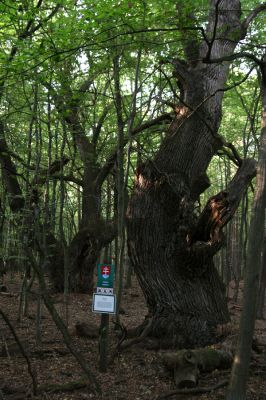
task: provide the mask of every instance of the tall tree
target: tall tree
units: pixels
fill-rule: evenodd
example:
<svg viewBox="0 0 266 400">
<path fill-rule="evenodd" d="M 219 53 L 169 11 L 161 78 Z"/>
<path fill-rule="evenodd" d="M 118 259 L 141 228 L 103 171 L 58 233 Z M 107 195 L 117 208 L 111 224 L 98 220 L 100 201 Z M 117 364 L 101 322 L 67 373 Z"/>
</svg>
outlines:
<svg viewBox="0 0 266 400">
<path fill-rule="evenodd" d="M 260 64 L 261 68 L 261 84 L 262 106 L 262 128 L 258 164 L 258 168 L 255 193 L 252 211 L 249 236 L 247 263 L 244 282 L 245 282 L 243 298 L 243 310 L 241 314 L 240 325 L 240 330 L 238 340 L 237 349 L 235 354 L 227 400 L 246 400 L 246 387 L 250 361 L 253 335 L 255 324 L 259 284 L 259 278 L 262 265 L 262 256 L 265 228 L 266 190 L 266 52 L 263 60 Z"/>
<path fill-rule="evenodd" d="M 241 160 L 231 145 L 229 150 L 239 167 L 234 178 L 224 190 L 210 198 L 202 212 L 198 217 L 194 211 L 194 204 L 210 184 L 206 172 L 209 163 L 218 150 L 228 145 L 218 133 L 222 114 L 222 101 L 230 66 L 229 61 L 239 57 L 234 52 L 240 40 L 245 38 L 249 24 L 259 12 L 265 10 L 266 6 L 259 6 L 245 19 L 241 21 L 241 5 L 239 0 L 211 0 L 208 23 L 206 30 L 198 26 L 192 7 L 188 7 L 185 2 L 179 2 L 177 6 L 185 59 L 175 58 L 171 60 L 180 90 L 180 103 L 176 105 L 176 115 L 156 156 L 139 167 L 136 172 L 134 194 L 131 199 L 127 213 L 128 241 L 130 256 L 147 302 L 151 319 L 150 332 L 152 336 L 163 337 L 182 346 L 203 345 L 212 341 L 214 326 L 230 321 L 225 298 L 224 288 L 213 263 L 213 257 L 223 245 L 222 229 L 232 217 L 249 183 L 255 174 L 255 161 L 249 159 Z M 203 39 L 199 40 L 198 31 L 202 33 Z"/>
</svg>

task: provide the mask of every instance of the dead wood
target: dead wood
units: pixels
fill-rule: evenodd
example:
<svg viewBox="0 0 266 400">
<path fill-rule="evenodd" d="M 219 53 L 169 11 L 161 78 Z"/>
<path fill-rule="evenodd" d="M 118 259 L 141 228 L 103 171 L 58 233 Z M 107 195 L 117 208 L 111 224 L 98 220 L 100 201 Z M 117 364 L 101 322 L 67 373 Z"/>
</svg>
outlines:
<svg viewBox="0 0 266 400">
<path fill-rule="evenodd" d="M 10 297 L 18 296 L 16 293 L 16 295 L 12 293 L 8 292 L 5 292 L 1 290 L 0 293 L 1 296 Z"/>
<path fill-rule="evenodd" d="M 36 357 L 43 359 L 51 356 L 52 355 L 56 354 L 58 356 L 65 356 L 70 354 L 69 350 L 65 349 L 55 348 L 55 349 L 37 350 L 31 352 L 31 356 Z"/>
<path fill-rule="evenodd" d="M 168 369 L 173 369 L 182 364 L 183 357 L 190 358 L 193 356 L 196 358 L 199 369 L 203 372 L 209 372 L 215 369 L 225 369 L 230 368 L 232 361 L 232 354 L 228 352 L 222 350 L 218 350 L 211 348 L 200 348 L 202 349 L 188 350 L 182 350 L 175 352 L 166 352 L 161 354 L 161 358 Z"/>
<path fill-rule="evenodd" d="M 187 350 L 182 350 L 175 352 L 168 352 L 161 354 L 163 362 L 167 368 L 174 371 L 174 380 L 177 388 L 193 387 L 197 387 L 198 378 L 200 372 L 209 372 L 218 369 L 225 369 L 230 368 L 232 361 L 232 355 L 221 350 L 216 350 L 212 348 L 201 348 L 203 349 Z"/>
<path fill-rule="evenodd" d="M 84 381 L 71 381 L 73 382 L 68 382 L 64 384 L 43 384 L 38 387 L 38 393 L 47 392 L 51 393 L 64 392 L 69 392 L 77 390 L 89 386 L 88 382 Z"/>
<path fill-rule="evenodd" d="M 152 327 L 153 318 L 149 319 L 151 320 L 147 320 L 146 325 L 139 336 L 126 340 L 127 336 L 127 330 L 124 326 L 120 325 L 121 329 L 122 335 L 116 347 L 110 357 L 109 361 L 109 365 L 111 365 L 114 361 L 114 360 L 123 350 L 127 349 L 132 346 L 140 343 L 148 336 L 151 331 Z"/>
<path fill-rule="evenodd" d="M 16 393 L 25 393 L 25 387 L 20 387 L 22 386 L 17 387 L 13 387 L 6 385 L 2 385 L 4 386 L 0 386 L 0 389 L 3 394 L 8 395 Z"/>
<path fill-rule="evenodd" d="M 30 392 L 26 390 L 24 386 L 22 387 L 16 387 L 2 386 L 4 387 L 0 387 L 0 399 L 3 400 L 24 400 L 30 397 Z"/>
<path fill-rule="evenodd" d="M 71 392 L 89 386 L 88 381 L 81 380 L 83 381 L 76 381 L 68 382 L 64 384 L 52 384 L 48 383 L 46 384 L 42 384 L 37 387 L 37 394 L 46 393 Z M 3 395 L 8 396 L 8 400 L 16 398 L 24 400 L 27 396 L 28 390 L 23 386 L 18 386 L 20 387 L 12 386 L 5 385 L 0 387 L 0 391 Z"/>
<path fill-rule="evenodd" d="M 94 339 L 99 337 L 99 328 L 95 325 L 91 325 L 83 321 L 79 322 L 78 321 L 75 325 L 75 328 L 77 336 L 82 337 Z"/>
<path fill-rule="evenodd" d="M 23 393 L 15 393 L 10 395 L 9 394 L 7 398 L 6 396 L 2 399 L 5 400 L 24 400 L 28 398 L 31 398 L 31 396 L 26 394 L 26 393 L 21 392 Z"/>
<path fill-rule="evenodd" d="M 0 357 L 8 357 L 21 354 L 21 347 L 17 344 L 19 343 L 15 342 L 10 344 L 8 344 L 5 342 L 2 347 L 1 351 L 0 352 Z M 24 341 L 21 341 L 20 343 L 23 347 L 26 352 L 28 349 L 28 342 Z"/>
<path fill-rule="evenodd" d="M 58 329 L 59 329 L 63 337 L 65 343 L 70 352 L 75 358 L 93 386 L 96 393 L 101 393 L 101 388 L 94 374 L 91 372 L 89 364 L 80 351 L 76 349 L 74 345 L 68 330 L 62 319 L 60 317 L 56 310 L 52 301 L 46 289 L 46 285 L 45 280 L 42 269 L 36 261 L 32 252 L 30 248 L 27 248 L 27 254 L 33 268 L 38 276 L 40 287 L 45 305 Z"/>
<path fill-rule="evenodd" d="M 140 343 L 148 336 L 151 331 L 152 327 L 153 319 L 152 317 L 147 323 L 146 326 L 138 337 L 136 337 L 121 343 L 119 347 L 119 351 L 126 349 L 136 344 Z"/>
<path fill-rule="evenodd" d="M 227 386 L 228 382 L 228 380 L 225 380 L 215 385 L 207 387 L 200 387 L 188 389 L 179 389 L 171 391 L 168 393 L 164 395 L 159 396 L 157 399 L 158 400 L 163 400 L 179 394 L 186 395 L 191 395 L 202 394 L 214 391 L 223 387 Z"/>
<path fill-rule="evenodd" d="M 2 392 L 4 396 L 9 396 L 8 398 L 8 399 L 12 398 L 10 397 L 11 395 L 13 399 L 14 397 L 15 399 L 16 395 L 21 396 L 20 398 L 21 398 L 25 399 L 27 396 L 28 388 L 24 386 L 16 386 L 2 385 L 4 386 L 0 386 L 0 392 Z M 22 397 L 23 395 L 25 397 Z"/>
<path fill-rule="evenodd" d="M 32 382 L 33 394 L 36 395 L 37 389 L 37 382 L 36 373 L 32 368 L 30 360 L 22 344 L 22 343 L 16 333 L 14 328 L 6 314 L 0 309 L 0 313 L 3 319 L 8 326 L 22 354 L 26 361 L 28 369 L 29 375 L 31 376 Z"/>
<path fill-rule="evenodd" d="M 123 325 L 116 322 L 115 324 L 119 327 L 121 331 L 120 338 L 115 348 L 110 356 L 108 363 L 110 365 L 112 365 L 116 357 L 124 350 L 136 344 L 143 342 L 149 334 L 151 331 L 152 324 L 153 320 L 153 317 L 152 319 L 145 321 L 146 325 L 142 331 L 139 335 L 138 337 L 134 337 L 130 339 L 126 340 L 128 337 L 128 332 L 127 328 Z M 143 323 L 142 326 L 143 328 Z"/>
</svg>

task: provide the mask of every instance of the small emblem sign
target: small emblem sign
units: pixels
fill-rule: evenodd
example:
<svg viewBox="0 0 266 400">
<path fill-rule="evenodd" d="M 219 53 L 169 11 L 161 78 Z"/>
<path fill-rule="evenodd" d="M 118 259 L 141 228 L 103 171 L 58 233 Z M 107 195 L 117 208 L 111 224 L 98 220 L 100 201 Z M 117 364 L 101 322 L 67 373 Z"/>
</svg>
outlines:
<svg viewBox="0 0 266 400">
<path fill-rule="evenodd" d="M 114 265 L 112 264 L 99 264 L 98 267 L 98 278 L 97 287 L 108 288 L 113 288 L 114 278 Z"/>
</svg>

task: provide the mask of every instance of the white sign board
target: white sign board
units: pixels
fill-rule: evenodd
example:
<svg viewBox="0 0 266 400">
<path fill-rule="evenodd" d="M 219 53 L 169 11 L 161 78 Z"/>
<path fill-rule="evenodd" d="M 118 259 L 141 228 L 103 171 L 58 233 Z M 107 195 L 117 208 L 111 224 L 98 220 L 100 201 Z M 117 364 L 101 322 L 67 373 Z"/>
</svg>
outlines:
<svg viewBox="0 0 266 400">
<path fill-rule="evenodd" d="M 93 300 L 92 311 L 96 313 L 113 314 L 115 314 L 116 299 L 116 295 L 106 295 L 95 293 L 93 295 Z"/>
</svg>

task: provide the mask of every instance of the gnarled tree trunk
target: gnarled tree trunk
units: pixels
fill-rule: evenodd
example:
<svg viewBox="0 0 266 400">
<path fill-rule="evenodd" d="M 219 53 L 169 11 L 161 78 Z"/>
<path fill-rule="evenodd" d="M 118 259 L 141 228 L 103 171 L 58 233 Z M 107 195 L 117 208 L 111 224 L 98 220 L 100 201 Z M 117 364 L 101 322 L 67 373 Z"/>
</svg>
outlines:
<svg viewBox="0 0 266 400">
<path fill-rule="evenodd" d="M 223 93 L 229 67 L 228 63 L 212 63 L 212 61 L 232 54 L 239 39 L 245 35 L 244 26 L 240 21 L 240 2 L 235 0 L 211 1 L 209 23 L 203 43 L 198 44 L 184 36 L 184 46 L 187 61 L 173 60 L 175 72 L 181 86 L 181 103 L 177 107 L 176 117 L 169 129 L 166 137 L 153 161 L 148 161 L 138 168 L 135 178 L 135 188 L 127 213 L 128 237 L 129 253 L 149 308 L 149 313 L 153 318 L 151 335 L 166 338 L 182 347 L 205 345 L 213 340 L 213 331 L 216 325 L 228 322 L 229 317 L 223 285 L 213 264 L 213 256 L 221 248 L 223 241 L 221 229 L 232 216 L 248 183 L 255 174 L 255 163 L 251 160 L 242 161 L 238 159 L 239 169 L 234 179 L 226 189 L 210 199 L 199 217 L 194 211 L 194 203 L 209 185 L 206 171 L 212 157 L 225 143 L 217 133 L 220 124 Z"/>
</svg>

